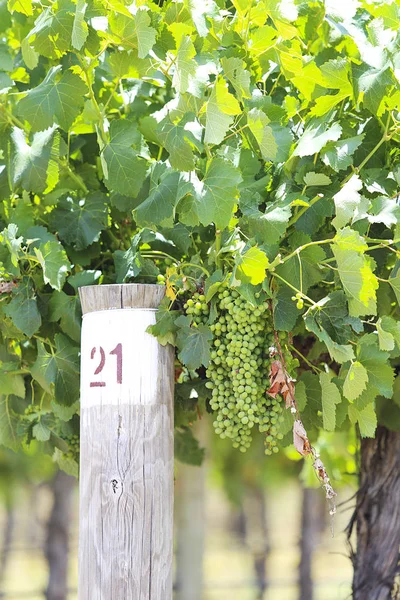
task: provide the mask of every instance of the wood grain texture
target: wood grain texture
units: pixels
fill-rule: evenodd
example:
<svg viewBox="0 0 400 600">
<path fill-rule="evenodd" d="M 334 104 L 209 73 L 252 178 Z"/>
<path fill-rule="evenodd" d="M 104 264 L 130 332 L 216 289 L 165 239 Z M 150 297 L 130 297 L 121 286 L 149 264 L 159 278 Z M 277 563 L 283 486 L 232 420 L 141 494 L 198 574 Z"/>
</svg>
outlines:
<svg viewBox="0 0 400 600">
<path fill-rule="evenodd" d="M 173 527 L 173 376 L 174 354 L 172 346 L 162 347 L 145 331 L 150 320 L 155 320 L 155 312 L 147 310 L 157 306 L 166 291 L 160 286 L 127 284 L 111 286 L 89 286 L 79 290 L 85 315 L 82 344 L 81 432 L 79 570 L 79 600 L 172 600 Z M 109 348 L 117 338 L 123 340 L 125 356 L 137 356 L 138 346 L 142 353 L 139 367 L 132 368 L 124 361 L 122 383 L 118 386 L 112 378 L 115 373 L 112 368 L 104 375 L 105 387 L 90 389 L 87 384 L 93 375 L 93 365 L 88 357 L 88 350 L 92 346 L 91 335 L 98 345 L 102 339 L 108 362 L 115 366 L 115 356 L 109 357 Z M 155 379 L 151 394 L 145 391 L 151 379 Z M 110 310 L 127 307 L 136 310 L 118 311 L 111 315 Z M 153 343 L 157 345 L 156 353 L 152 348 Z"/>
</svg>

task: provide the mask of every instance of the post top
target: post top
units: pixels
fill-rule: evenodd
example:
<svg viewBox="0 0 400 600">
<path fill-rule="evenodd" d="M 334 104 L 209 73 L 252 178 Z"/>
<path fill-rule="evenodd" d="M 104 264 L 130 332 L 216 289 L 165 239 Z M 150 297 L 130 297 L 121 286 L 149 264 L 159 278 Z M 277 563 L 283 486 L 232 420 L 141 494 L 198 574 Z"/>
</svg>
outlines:
<svg viewBox="0 0 400 600">
<path fill-rule="evenodd" d="M 79 288 L 79 294 L 81 302 L 83 314 L 97 311 L 126 308 L 157 308 L 165 295 L 166 290 L 164 286 L 156 284 L 132 284 L 113 284 L 84 286 Z"/>
</svg>

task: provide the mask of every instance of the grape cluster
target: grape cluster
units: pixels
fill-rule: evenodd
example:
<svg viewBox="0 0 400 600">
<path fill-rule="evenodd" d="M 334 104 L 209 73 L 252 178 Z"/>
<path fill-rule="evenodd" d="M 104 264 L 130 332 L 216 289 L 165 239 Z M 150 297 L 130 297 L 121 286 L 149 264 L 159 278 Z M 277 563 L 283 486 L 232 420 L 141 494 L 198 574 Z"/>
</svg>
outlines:
<svg viewBox="0 0 400 600">
<path fill-rule="evenodd" d="M 202 294 L 195 292 L 192 297 L 188 299 L 184 306 L 186 314 L 190 316 L 192 320 L 192 324 L 196 326 L 207 323 L 209 315 L 209 307 L 206 301 L 206 297 Z"/>
<path fill-rule="evenodd" d="M 283 437 L 279 432 L 279 423 L 282 419 L 282 400 L 270 398 L 266 393 L 271 360 L 270 355 L 270 347 L 273 343 L 272 323 L 269 308 L 265 303 L 255 307 L 241 297 L 237 291 L 223 287 L 217 297 L 217 319 L 210 327 L 214 335 L 214 340 L 211 352 L 211 361 L 207 371 L 208 381 L 206 385 L 212 390 L 211 408 L 216 414 L 214 425 L 216 433 L 222 438 L 231 438 L 234 447 L 244 452 L 250 447 L 253 427 L 257 425 L 260 431 L 266 434 L 266 455 L 278 452 L 277 441 Z M 204 312 L 200 309 L 198 316 Z"/>
<path fill-rule="evenodd" d="M 64 457 L 68 459 L 72 459 L 79 462 L 79 454 L 80 450 L 79 435 L 75 434 L 71 434 L 69 435 L 64 435 L 63 438 L 67 443 L 69 447 L 68 451 L 64 453 Z"/>
</svg>

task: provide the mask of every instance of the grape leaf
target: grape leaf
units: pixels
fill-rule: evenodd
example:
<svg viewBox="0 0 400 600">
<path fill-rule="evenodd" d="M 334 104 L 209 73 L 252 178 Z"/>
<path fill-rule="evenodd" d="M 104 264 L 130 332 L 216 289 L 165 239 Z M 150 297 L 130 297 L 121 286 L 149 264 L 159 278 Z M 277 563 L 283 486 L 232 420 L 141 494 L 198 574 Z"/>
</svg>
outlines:
<svg viewBox="0 0 400 600">
<path fill-rule="evenodd" d="M 104 149 L 102 154 L 106 184 L 109 189 L 120 193 L 127 196 L 137 196 L 144 181 L 147 168 L 146 162 L 139 156 L 137 151 L 140 150 L 141 140 L 140 134 L 134 123 L 126 120 L 112 121 L 110 132 L 110 142 Z"/>
<path fill-rule="evenodd" d="M 183 93 L 187 92 L 192 80 L 194 79 L 196 74 L 197 64 L 193 59 L 196 55 L 196 51 L 190 36 L 182 36 L 178 45 L 177 49 L 175 71 L 174 71 L 172 83 L 178 92 Z"/>
<path fill-rule="evenodd" d="M 62 291 L 53 293 L 49 305 L 49 318 L 50 322 L 60 322 L 60 326 L 63 332 L 76 342 L 80 342 L 81 322 L 81 309 L 79 300 L 77 296 L 69 296 Z"/>
<path fill-rule="evenodd" d="M 233 122 L 233 116 L 237 115 L 241 113 L 241 109 L 239 104 L 235 97 L 228 91 L 227 86 L 223 78 L 219 77 L 216 81 L 206 108 L 206 121 L 205 142 L 209 144 L 220 144 L 223 140 L 230 126 Z"/>
<path fill-rule="evenodd" d="M 43 276 L 45 283 L 49 283 L 56 290 L 60 291 L 65 282 L 67 274 L 72 268 L 65 251 L 59 242 L 55 241 L 49 241 L 44 244 L 39 245 L 39 249 L 35 248 L 35 253 L 43 269 Z"/>
<path fill-rule="evenodd" d="M 210 343 L 213 336 L 208 326 L 202 324 L 197 327 L 191 327 L 187 324 L 186 317 L 180 317 L 174 322 L 178 328 L 176 341 L 179 352 L 178 356 L 182 363 L 191 370 L 195 370 L 202 365 L 207 366 L 210 359 Z"/>
<path fill-rule="evenodd" d="M 20 129 L 15 127 L 11 136 L 14 148 L 12 167 L 12 180 L 14 187 L 21 185 L 25 190 L 40 193 L 46 190 L 50 191 L 56 184 L 58 180 L 58 168 L 57 159 L 60 153 L 60 139 L 54 128 L 50 128 L 45 131 L 34 133 L 31 146 L 27 143 L 24 132 Z"/>
<path fill-rule="evenodd" d="M 171 171 L 167 171 L 162 175 L 160 179 L 151 191 L 147 199 L 136 208 L 134 212 L 138 225 L 142 227 L 151 227 L 156 228 L 160 225 L 166 227 L 172 227 L 175 208 L 181 198 L 192 191 L 192 185 L 185 181 L 180 173 Z"/>
<path fill-rule="evenodd" d="M 328 431 L 334 431 L 336 426 L 336 405 L 341 403 L 342 399 L 338 388 L 331 380 L 331 376 L 327 373 L 320 373 L 319 378 L 321 389 L 322 410 L 323 422 L 323 427 Z"/>
<path fill-rule="evenodd" d="M 361 144 L 364 138 L 364 134 L 360 134 L 360 135 L 350 138 L 328 143 L 321 155 L 322 161 L 337 172 L 345 170 L 353 164 L 353 158 L 354 153 Z"/>
<path fill-rule="evenodd" d="M 182 171 L 190 171 L 194 169 L 194 157 L 192 148 L 189 142 L 192 138 L 191 133 L 185 127 L 188 118 L 186 118 L 175 124 L 168 120 L 161 122 L 157 129 L 158 136 L 162 144 L 170 154 L 169 158 L 172 168 Z"/>
<path fill-rule="evenodd" d="M 348 400 L 353 401 L 360 396 L 366 387 L 368 380 L 368 373 L 366 369 L 359 361 L 354 361 L 351 365 L 346 376 L 343 386 L 343 392 L 345 396 Z"/>
<path fill-rule="evenodd" d="M 341 135 L 342 131 L 341 127 L 337 122 L 328 127 L 323 123 L 316 121 L 315 123 L 308 125 L 298 141 L 297 145 L 293 153 L 293 156 L 301 156 L 299 157 L 309 156 L 319 152 L 329 141 L 337 141 Z"/>
<path fill-rule="evenodd" d="M 85 20 L 85 14 L 87 6 L 86 0 L 77 0 L 72 32 L 72 46 L 78 50 L 81 50 L 86 41 L 89 33 L 87 24 Z"/>
<path fill-rule="evenodd" d="M 115 13 L 110 18 L 112 33 L 118 37 L 121 44 L 131 47 L 137 48 L 139 58 L 145 58 L 153 47 L 156 39 L 156 30 L 150 26 L 151 20 L 148 12 L 144 9 L 138 9 L 135 16 Z"/>
<path fill-rule="evenodd" d="M 54 339 L 56 347 L 55 360 L 57 369 L 55 379 L 55 401 L 63 405 L 70 406 L 79 399 L 79 348 L 71 344 L 68 338 L 61 334 L 56 334 Z"/>
<path fill-rule="evenodd" d="M 36 297 L 35 297 L 32 283 L 30 279 L 25 278 L 17 287 L 11 301 L 5 308 L 5 314 L 12 319 L 15 326 L 27 336 L 30 337 L 37 332 L 41 325 L 42 320 L 37 305 Z"/>
<path fill-rule="evenodd" d="M 349 418 L 352 423 L 358 423 L 360 431 L 361 437 L 374 437 L 377 425 L 377 418 L 374 406 L 371 402 L 364 409 L 360 410 L 353 404 L 349 404 L 348 409 Z"/>
<path fill-rule="evenodd" d="M 351 178 L 334 197 L 334 199 L 336 210 L 336 216 L 332 223 L 335 228 L 339 229 L 343 227 L 353 218 L 355 210 L 359 204 L 361 198 L 359 191 L 362 187 L 362 182 L 358 175 L 353 175 Z"/>
<path fill-rule="evenodd" d="M 304 182 L 308 187 L 313 186 L 324 186 L 328 185 L 332 183 L 331 179 L 329 177 L 322 173 L 317 173 L 312 171 L 307 173 L 304 177 Z"/>
<path fill-rule="evenodd" d="M 33 14 L 32 0 L 8 0 L 8 10 L 12 13 L 15 11 L 24 15 L 28 16 L 32 16 Z"/>
<path fill-rule="evenodd" d="M 355 251 L 342 249 L 333 244 L 332 247 L 337 264 L 338 272 L 349 303 L 349 314 L 356 317 L 371 314 L 375 315 L 377 310 L 376 297 L 376 291 L 379 285 L 376 277 L 372 269 L 374 265 L 373 260 L 369 257 Z"/>
<path fill-rule="evenodd" d="M 183 463 L 195 466 L 200 466 L 204 459 L 205 449 L 200 447 L 199 442 L 194 437 L 191 428 L 185 427 L 175 431 L 174 440 L 174 453 L 176 458 Z"/>
<path fill-rule="evenodd" d="M 32 376 L 40 385 L 45 391 L 51 395 L 54 393 L 54 385 L 57 367 L 54 355 L 46 351 L 45 346 L 39 339 L 37 342 L 37 358 L 31 369 Z"/>
<path fill-rule="evenodd" d="M 207 167 L 204 179 L 195 186 L 196 192 L 196 202 L 197 210 L 200 221 L 203 225 L 208 225 L 213 222 L 218 229 L 222 229 L 227 226 L 232 216 L 233 209 L 237 201 L 238 193 L 238 186 L 242 179 L 239 170 L 223 159 L 218 157 L 212 159 Z"/>
<path fill-rule="evenodd" d="M 275 159 L 278 149 L 273 132 L 270 126 L 268 125 L 269 121 L 268 117 L 260 110 L 255 108 L 248 112 L 248 126 L 255 138 L 260 149 L 262 157 L 267 161 Z"/>
<path fill-rule="evenodd" d="M 89 194 L 85 199 L 78 201 L 74 200 L 71 196 L 65 196 L 60 199 L 56 207 L 51 214 L 50 222 L 53 230 L 58 232 L 59 237 L 67 244 L 74 246 L 78 250 L 83 250 L 99 238 L 101 231 L 107 227 L 107 200 L 106 196 L 99 192 L 94 192 Z"/>
<path fill-rule="evenodd" d="M 74 74 L 70 71 L 66 71 L 57 82 L 56 79 L 62 67 L 59 66 L 51 68 L 42 83 L 28 91 L 28 94 L 18 103 L 18 114 L 30 124 L 32 131 L 41 131 L 47 129 L 56 123 L 67 132 L 82 110 L 84 102 L 84 96 L 87 92 L 87 88 L 85 84 L 79 76 Z"/>
<path fill-rule="evenodd" d="M 379 318 L 376 324 L 378 334 L 379 344 L 380 349 L 386 351 L 392 351 L 395 347 L 395 343 L 400 350 L 400 323 L 390 316 L 384 315 L 383 317 Z"/>
<path fill-rule="evenodd" d="M 237 98 L 240 103 L 243 99 L 251 97 L 250 88 L 250 73 L 245 68 L 245 64 L 242 59 L 234 57 L 221 57 L 221 64 L 225 76 L 229 81 L 235 90 Z"/>
<path fill-rule="evenodd" d="M 256 247 L 250 247 L 243 255 L 239 256 L 237 265 L 234 275 L 244 283 L 248 282 L 254 285 L 256 285 L 263 282 L 265 278 L 265 272 L 269 265 L 269 260 L 263 251 Z"/>
<path fill-rule="evenodd" d="M 378 389 L 379 393 L 384 396 L 390 398 L 392 394 L 393 390 L 394 373 L 393 369 L 388 362 L 389 354 L 380 350 L 378 345 L 378 341 L 375 335 L 371 334 L 367 334 L 360 338 L 357 349 L 358 361 L 363 365 L 367 372 L 369 384 Z"/>
</svg>

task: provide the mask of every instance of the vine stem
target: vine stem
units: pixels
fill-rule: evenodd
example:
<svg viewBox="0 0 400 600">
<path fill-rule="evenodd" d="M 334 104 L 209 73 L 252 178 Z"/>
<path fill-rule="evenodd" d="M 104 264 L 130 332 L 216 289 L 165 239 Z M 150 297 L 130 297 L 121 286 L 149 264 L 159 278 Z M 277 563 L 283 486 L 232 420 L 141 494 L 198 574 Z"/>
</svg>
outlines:
<svg viewBox="0 0 400 600">
<path fill-rule="evenodd" d="M 219 268 L 220 266 L 220 259 L 219 255 L 221 248 L 221 230 L 217 229 L 216 231 L 215 248 L 216 255 L 215 260 L 216 267 Z"/>
<path fill-rule="evenodd" d="M 288 227 L 289 227 L 297 222 L 304 213 L 312 206 L 317 202 L 324 197 L 323 194 L 317 194 L 315 197 L 310 200 L 309 205 L 304 207 L 296 214 L 289 220 Z"/>
<path fill-rule="evenodd" d="M 328 244 L 333 242 L 332 238 L 328 239 L 320 240 L 310 242 L 298 247 L 296 250 L 282 259 L 281 260 L 281 264 L 285 263 L 286 262 L 297 255 L 301 252 L 308 247 L 319 245 Z"/>
<path fill-rule="evenodd" d="M 311 363 L 295 346 L 291 344 L 289 344 L 289 348 L 297 354 L 307 365 L 317 373 L 323 372 L 320 369 Z"/>
<path fill-rule="evenodd" d="M 277 277 L 279 279 L 289 287 L 301 295 L 301 297 L 307 300 L 314 308 L 318 306 L 313 300 L 303 293 L 298 289 L 287 281 L 282 277 L 276 273 L 275 272 L 271 275 L 273 275 L 273 277 Z"/>
</svg>

